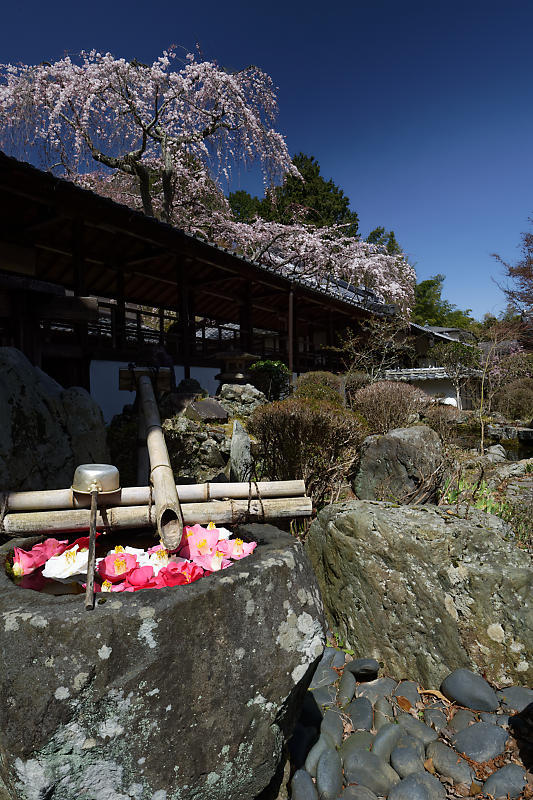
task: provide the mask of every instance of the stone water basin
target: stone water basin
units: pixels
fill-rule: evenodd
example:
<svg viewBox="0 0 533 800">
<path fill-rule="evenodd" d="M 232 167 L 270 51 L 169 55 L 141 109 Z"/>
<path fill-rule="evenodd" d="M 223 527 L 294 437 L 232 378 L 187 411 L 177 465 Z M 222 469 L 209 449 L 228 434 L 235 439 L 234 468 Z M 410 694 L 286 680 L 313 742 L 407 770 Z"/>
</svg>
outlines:
<svg viewBox="0 0 533 800">
<path fill-rule="evenodd" d="M 0 575 L 0 800 L 77 800 L 81 797 L 120 800 L 252 800 L 269 784 L 281 762 L 284 742 L 290 735 L 304 694 L 325 642 L 325 626 L 322 604 L 314 573 L 300 543 L 271 525 L 251 524 L 236 529 L 240 538 L 259 542 L 252 556 L 187 586 L 100 596 L 94 610 L 87 612 L 79 594 L 56 596 L 17 587 L 3 569 Z M 14 547 L 31 547 L 38 539 L 11 541 L 0 548 L 2 565 Z"/>
</svg>

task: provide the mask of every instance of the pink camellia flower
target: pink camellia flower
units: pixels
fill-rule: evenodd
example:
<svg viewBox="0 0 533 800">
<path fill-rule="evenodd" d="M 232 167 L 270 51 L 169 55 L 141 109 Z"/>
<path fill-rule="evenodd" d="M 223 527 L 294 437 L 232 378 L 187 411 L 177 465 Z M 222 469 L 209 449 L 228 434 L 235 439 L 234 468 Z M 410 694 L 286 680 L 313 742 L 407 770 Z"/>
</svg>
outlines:
<svg viewBox="0 0 533 800">
<path fill-rule="evenodd" d="M 189 582 L 177 563 L 170 561 L 168 565 L 160 569 L 155 579 L 155 585 L 159 588 L 183 585 Z"/>
<path fill-rule="evenodd" d="M 223 554 L 230 558 L 238 560 L 243 558 L 252 553 L 257 546 L 257 542 L 245 542 L 239 538 L 234 539 L 222 540 L 218 543 L 217 547 Z"/>
<path fill-rule="evenodd" d="M 197 580 L 203 576 L 204 572 L 202 568 L 196 564 L 185 561 L 177 562 L 177 566 L 180 570 L 186 579 L 186 583 L 191 583 Z"/>
<path fill-rule="evenodd" d="M 203 528 L 198 524 L 190 528 L 185 527 L 185 542 L 183 545 L 183 538 L 180 551 L 180 555 L 185 558 L 193 560 L 197 557 L 210 555 L 214 553 L 218 542 L 218 532 L 216 529 L 210 530 Z"/>
<path fill-rule="evenodd" d="M 148 565 L 134 568 L 128 575 L 125 582 L 128 585 L 133 587 L 135 591 L 144 588 L 155 587 L 154 578 L 154 571 L 152 567 Z"/>
<path fill-rule="evenodd" d="M 62 554 L 68 548 L 69 544 L 67 540 L 59 541 L 53 538 L 49 538 L 42 542 L 38 543 L 29 551 L 14 547 L 13 572 L 16 577 L 29 574 L 47 562 L 49 558 Z"/>
<path fill-rule="evenodd" d="M 102 578 L 112 583 L 116 583 L 122 581 L 128 576 L 130 572 L 138 566 L 137 559 L 134 555 L 124 552 L 113 552 L 100 561 L 98 565 L 98 571 Z"/>
<path fill-rule="evenodd" d="M 224 558 L 224 554 L 218 547 L 212 554 L 196 556 L 192 559 L 194 563 L 208 573 L 226 568 L 232 564 L 231 560 Z"/>
<path fill-rule="evenodd" d="M 113 584 L 107 580 L 102 583 L 101 587 L 101 591 L 105 593 L 122 592 L 134 592 L 134 587 L 129 585 L 124 581 L 120 583 Z"/>
</svg>

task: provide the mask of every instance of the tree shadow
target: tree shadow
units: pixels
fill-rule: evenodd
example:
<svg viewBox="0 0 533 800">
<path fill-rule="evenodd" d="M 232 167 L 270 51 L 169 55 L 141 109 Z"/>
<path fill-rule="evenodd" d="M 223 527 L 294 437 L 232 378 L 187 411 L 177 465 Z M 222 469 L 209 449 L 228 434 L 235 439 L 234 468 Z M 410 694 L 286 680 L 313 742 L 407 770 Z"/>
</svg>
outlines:
<svg viewBox="0 0 533 800">
<path fill-rule="evenodd" d="M 533 770 L 533 703 L 529 703 L 522 711 L 511 716 L 509 720 L 509 728 L 516 741 L 520 757 L 526 770 L 530 771 Z"/>
</svg>

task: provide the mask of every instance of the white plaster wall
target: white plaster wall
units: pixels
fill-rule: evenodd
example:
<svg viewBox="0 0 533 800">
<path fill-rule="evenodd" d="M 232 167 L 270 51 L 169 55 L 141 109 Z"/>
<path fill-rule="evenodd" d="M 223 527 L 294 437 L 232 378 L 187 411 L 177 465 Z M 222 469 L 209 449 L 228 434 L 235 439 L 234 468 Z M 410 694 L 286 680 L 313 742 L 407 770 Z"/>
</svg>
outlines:
<svg viewBox="0 0 533 800">
<path fill-rule="evenodd" d="M 455 389 L 450 381 L 445 379 L 434 379 L 436 380 L 409 381 L 411 383 L 419 388 L 427 394 L 433 397 L 438 397 L 445 403 L 449 405 L 456 405 L 456 394 Z"/>
<path fill-rule="evenodd" d="M 128 367 L 128 362 L 93 360 L 90 366 L 90 394 L 102 410 L 105 422 L 109 423 L 114 415 L 121 413 L 125 404 L 133 403 L 135 397 L 135 392 L 126 391 L 118 389 L 119 381 L 119 367 Z M 215 368 L 197 367 L 191 369 L 191 377 L 195 378 L 210 394 L 215 394 L 218 384 L 214 376 L 220 371 Z M 176 384 L 184 377 L 184 368 L 180 366 L 175 366 Z"/>
</svg>

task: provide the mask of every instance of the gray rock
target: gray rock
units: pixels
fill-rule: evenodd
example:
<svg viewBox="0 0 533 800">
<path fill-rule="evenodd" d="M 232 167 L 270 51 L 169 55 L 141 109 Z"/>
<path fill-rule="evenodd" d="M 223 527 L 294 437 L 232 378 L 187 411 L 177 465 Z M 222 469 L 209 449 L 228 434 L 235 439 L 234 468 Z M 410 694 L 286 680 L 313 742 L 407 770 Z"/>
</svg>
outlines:
<svg viewBox="0 0 533 800">
<path fill-rule="evenodd" d="M 327 732 L 336 746 L 340 746 L 343 736 L 343 722 L 340 714 L 337 710 L 330 709 L 325 712 L 321 725 L 321 733 Z"/>
<path fill-rule="evenodd" d="M 398 716 L 397 721 L 399 726 L 404 729 L 412 736 L 422 741 L 426 746 L 430 742 L 436 739 L 438 735 L 436 731 L 429 727 L 425 723 L 409 714 L 402 714 Z"/>
<path fill-rule="evenodd" d="M 394 712 L 391 703 L 384 697 L 378 697 L 374 706 L 374 726 L 378 732 L 384 725 L 391 723 L 394 719 Z"/>
<path fill-rule="evenodd" d="M 317 574 L 328 617 L 335 620 L 341 634 L 355 651 L 380 652 L 386 673 L 408 677 L 424 686 L 438 686 L 451 671 L 460 668 L 474 668 L 496 683 L 533 684 L 533 658 L 527 667 L 512 649 L 514 640 L 523 643 L 525 652 L 533 652 L 533 621 L 523 613 L 533 595 L 533 574 L 529 555 L 504 538 L 511 537 L 511 528 L 499 518 L 470 508 L 468 520 L 449 514 L 444 507 L 424 506 L 405 506 L 365 501 L 350 501 L 329 506 L 321 511 L 312 524 L 305 545 Z M 494 641 L 495 627 L 501 626 L 505 633 L 503 641 Z"/>
<path fill-rule="evenodd" d="M 186 407 L 185 416 L 194 421 L 205 423 L 209 422 L 224 423 L 228 420 L 228 412 L 218 401 L 213 398 L 206 398 L 196 400 Z"/>
<path fill-rule="evenodd" d="M 432 759 L 435 770 L 443 776 L 451 778 L 454 782 L 463 783 L 470 785 L 475 778 L 475 773 L 464 759 L 460 757 L 454 749 L 439 741 L 434 741 L 429 744 L 426 751 L 427 757 Z"/>
<path fill-rule="evenodd" d="M 251 443 L 249 435 L 239 421 L 235 420 L 233 423 L 233 429 L 230 450 L 230 481 L 244 482 L 249 481 L 252 476 L 253 470 L 253 461 L 251 451 Z"/>
<path fill-rule="evenodd" d="M 338 651 L 332 647 L 328 646 L 324 648 L 322 657 L 317 668 L 331 666 L 333 659 Z"/>
<path fill-rule="evenodd" d="M 468 669 L 460 668 L 451 673 L 442 683 L 441 688 L 442 693 L 451 700 L 471 709 L 479 711 L 493 711 L 497 709 L 499 704 L 497 695 L 484 678 Z"/>
<path fill-rule="evenodd" d="M 353 726 L 355 730 L 361 729 L 366 730 L 370 730 L 373 725 L 373 708 L 371 703 L 367 698 L 361 697 L 356 699 L 346 707 L 345 711 L 350 717 Z"/>
<path fill-rule="evenodd" d="M 316 772 L 316 787 L 320 800 L 335 800 L 342 790 L 343 784 L 343 775 L 341 758 L 336 750 L 329 749 L 322 754 L 318 762 Z"/>
<path fill-rule="evenodd" d="M 438 779 L 434 776 L 426 772 L 421 772 L 416 774 L 412 774 L 405 778 L 398 784 L 392 788 L 388 796 L 388 800 L 445 800 L 446 796 L 446 791 Z"/>
<path fill-rule="evenodd" d="M 240 384 L 223 384 L 218 395 L 218 400 L 232 417 L 248 418 L 256 408 L 267 403 L 267 398 L 263 393 L 250 384 L 238 385 Z"/>
<path fill-rule="evenodd" d="M 383 677 L 369 682 L 363 683 L 357 686 L 356 693 L 356 697 L 365 697 L 370 700 L 371 703 L 375 703 L 378 697 L 383 697 L 390 696 L 397 684 L 397 682 L 391 678 Z"/>
<path fill-rule="evenodd" d="M 318 800 L 318 795 L 312 779 L 309 773 L 305 770 L 300 769 L 295 772 L 291 782 L 291 800 Z"/>
<path fill-rule="evenodd" d="M 343 651 L 336 651 L 334 656 L 331 662 L 331 666 L 335 668 L 343 668 L 345 664 L 345 655 Z"/>
<path fill-rule="evenodd" d="M 354 695 L 356 687 L 356 680 L 353 674 L 348 671 L 344 671 L 339 684 L 337 692 L 337 701 L 342 707 L 350 702 Z"/>
<path fill-rule="evenodd" d="M 362 749 L 370 751 L 375 739 L 375 735 L 367 731 L 356 731 L 350 735 L 342 744 L 339 751 L 344 763 L 344 759 L 349 757 L 351 752 L 356 749 Z"/>
<path fill-rule="evenodd" d="M 332 685 L 325 686 L 322 686 L 312 691 L 313 697 L 317 705 L 324 708 L 335 705 L 336 695 L 336 688 Z"/>
<path fill-rule="evenodd" d="M 499 725 L 503 727 L 509 724 L 510 716 L 509 714 L 497 714 L 483 712 L 479 714 L 480 721 L 489 723 Z"/>
<path fill-rule="evenodd" d="M 509 734 L 499 726 L 481 722 L 473 725 L 460 732 L 452 737 L 452 742 L 456 750 L 464 754 L 475 761 L 480 762 L 487 761 L 499 755 L 504 751 L 506 742 Z"/>
<path fill-rule="evenodd" d="M 448 724 L 448 728 L 451 732 L 456 733 L 460 732 L 476 721 L 476 717 L 471 711 L 464 709 L 458 709 Z"/>
<path fill-rule="evenodd" d="M 417 682 L 405 680 L 400 682 L 395 689 L 392 696 L 399 697 L 403 697 L 407 699 L 414 708 L 421 699 L 421 697 L 418 691 L 418 686 Z"/>
<path fill-rule="evenodd" d="M 321 733 L 318 740 L 309 752 L 305 762 L 305 769 L 312 777 L 316 777 L 316 771 L 319 760 L 323 753 L 327 750 L 335 750 L 335 744 L 327 732 Z"/>
<path fill-rule="evenodd" d="M 386 761 L 390 760 L 390 755 L 392 751 L 396 746 L 404 733 L 404 729 L 394 723 L 390 723 L 381 728 L 376 735 L 372 750 L 373 753 Z"/>
<path fill-rule="evenodd" d="M 365 787 L 361 786 L 349 786 L 344 789 L 343 793 L 339 796 L 339 800 L 378 800 L 377 795 Z"/>
<path fill-rule="evenodd" d="M 85 389 L 74 387 L 65 390 L 49 376 L 33 366 L 19 350 L 9 347 L 0 347 L 0 486 L 2 490 L 41 490 L 67 487 L 71 485 L 75 468 L 82 463 L 109 463 L 110 458 L 106 442 L 106 429 L 101 411 Z"/>
<path fill-rule="evenodd" d="M 400 780 L 398 775 L 385 761 L 372 752 L 368 752 L 361 749 L 354 749 L 351 753 L 349 757 L 344 759 L 344 767 L 346 782 L 361 784 L 377 794 L 378 796 L 382 794 L 387 795 L 393 786 Z"/>
<path fill-rule="evenodd" d="M 431 709 L 426 709 L 423 713 L 425 723 L 429 726 L 433 727 L 438 733 L 445 728 L 447 724 L 447 720 L 446 716 L 440 709 L 434 708 L 429 708 Z"/>
<path fill-rule="evenodd" d="M 356 658 L 346 664 L 345 669 L 346 669 L 353 673 L 358 681 L 368 681 L 377 678 L 379 669 L 379 664 L 377 660 L 372 658 Z"/>
<path fill-rule="evenodd" d="M 392 500 L 400 502 L 406 500 L 414 493 L 421 483 L 434 473 L 443 461 L 442 445 L 438 434 L 426 425 L 393 430 L 384 435 L 370 436 L 363 442 L 359 470 L 354 483 L 355 494 L 362 500 Z"/>
<path fill-rule="evenodd" d="M 524 768 L 516 764 L 508 764 L 492 774 L 483 785 L 483 793 L 488 794 L 496 798 L 517 798 L 525 787 L 526 783 L 526 776 Z"/>
<path fill-rule="evenodd" d="M 239 800 L 257 795 L 269 784 L 284 759 L 284 739 L 292 731 L 314 664 L 323 651 L 325 633 L 320 600 L 312 569 L 297 541 L 269 525 L 251 525 L 236 529 L 236 534 L 259 543 L 253 555 L 231 567 L 187 586 L 99 597 L 94 611 L 86 613 L 81 595 L 54 596 L 18 588 L 0 569 L 0 616 L 3 621 L 0 697 L 13 696 L 14 704 L 0 704 L 1 751 L 0 777 L 10 788 L 11 800 L 41 796 L 51 800 L 77 800 L 81 797 L 117 798 L 130 797 L 129 787 L 139 783 L 150 799 L 164 787 L 169 795 L 190 800 Z M 14 546 L 31 546 L 36 540 L 16 541 L 0 547 L 0 564 Z M 206 642 L 217 641 L 217 658 L 206 659 Z M 165 743 L 164 749 L 146 746 L 151 737 Z M 176 642 L 186 642 L 176 658 Z M 190 636 L 190 630 L 202 631 L 202 637 Z M 24 655 L 24 668 L 21 672 L 21 651 Z"/>
<path fill-rule="evenodd" d="M 424 771 L 424 748 L 420 740 L 413 739 L 412 737 L 406 737 L 395 746 L 390 755 L 391 765 L 401 778 L 404 778 L 411 774 Z"/>
<path fill-rule="evenodd" d="M 520 712 L 524 710 L 530 703 L 533 703 L 533 689 L 522 686 L 509 686 L 496 693 L 504 708 Z"/>
<path fill-rule="evenodd" d="M 507 455 L 504 447 L 500 444 L 496 444 L 491 446 L 487 448 L 486 453 L 487 459 L 494 463 L 502 463 L 507 461 Z"/>
<path fill-rule="evenodd" d="M 309 688 L 312 690 L 322 687 L 328 687 L 340 679 L 337 672 L 330 668 L 331 667 L 319 665 L 312 680 Z"/>
</svg>

